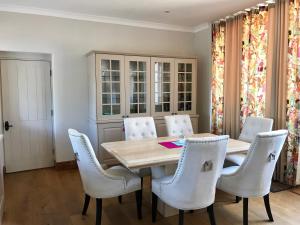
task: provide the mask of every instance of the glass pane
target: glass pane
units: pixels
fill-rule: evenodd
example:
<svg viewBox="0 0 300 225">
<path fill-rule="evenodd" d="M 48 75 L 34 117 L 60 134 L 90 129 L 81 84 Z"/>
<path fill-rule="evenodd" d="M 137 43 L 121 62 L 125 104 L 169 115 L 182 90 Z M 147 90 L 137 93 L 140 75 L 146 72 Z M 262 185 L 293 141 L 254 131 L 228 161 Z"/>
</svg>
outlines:
<svg viewBox="0 0 300 225">
<path fill-rule="evenodd" d="M 112 83 L 112 92 L 117 93 L 121 92 L 120 91 L 120 83 Z"/>
<path fill-rule="evenodd" d="M 109 94 L 102 94 L 102 104 L 110 104 L 111 102 L 111 95 Z"/>
<path fill-rule="evenodd" d="M 185 72 L 185 64 L 183 63 L 179 63 L 178 66 L 178 72 Z"/>
<path fill-rule="evenodd" d="M 166 112 L 170 111 L 170 103 L 163 103 L 163 111 Z"/>
<path fill-rule="evenodd" d="M 145 85 L 146 87 L 145 83 L 139 83 L 139 92 L 146 92 L 146 91 L 145 88 L 146 90 Z"/>
<path fill-rule="evenodd" d="M 155 107 L 155 112 L 162 112 L 162 104 L 156 104 Z"/>
<path fill-rule="evenodd" d="M 186 99 L 184 100 L 189 101 L 191 101 L 192 97 L 192 94 L 190 93 L 186 93 Z"/>
<path fill-rule="evenodd" d="M 185 74 L 183 73 L 179 73 L 178 76 L 178 82 L 184 82 L 185 80 Z"/>
<path fill-rule="evenodd" d="M 170 83 L 164 83 L 163 86 L 163 92 L 170 92 Z"/>
<path fill-rule="evenodd" d="M 170 82 L 170 73 L 164 73 L 163 76 L 163 82 Z"/>
<path fill-rule="evenodd" d="M 155 83 L 155 92 L 160 92 L 161 90 L 161 84 L 159 83 Z"/>
<path fill-rule="evenodd" d="M 184 92 L 184 83 L 178 83 L 178 91 L 180 92 Z"/>
<path fill-rule="evenodd" d="M 192 107 L 192 106 L 191 102 L 186 102 L 185 105 L 185 110 L 190 111 Z"/>
<path fill-rule="evenodd" d="M 146 104 L 139 104 L 139 113 L 146 113 Z"/>
<path fill-rule="evenodd" d="M 101 69 L 104 70 L 110 70 L 110 61 L 108 60 L 101 60 Z"/>
<path fill-rule="evenodd" d="M 140 92 L 139 97 L 139 103 L 143 103 L 147 102 L 145 101 L 146 97 L 146 94 L 141 93 L 143 94 L 141 94 Z"/>
<path fill-rule="evenodd" d="M 132 86 L 132 91 L 134 92 L 138 92 L 138 83 L 133 83 Z"/>
<path fill-rule="evenodd" d="M 120 72 L 114 71 L 112 73 L 111 71 L 112 81 L 120 81 Z"/>
<path fill-rule="evenodd" d="M 136 82 L 137 80 L 137 72 L 131 72 L 131 82 Z"/>
<path fill-rule="evenodd" d="M 184 111 L 184 102 L 179 102 L 178 105 L 178 111 Z"/>
<path fill-rule="evenodd" d="M 184 101 L 185 99 L 184 100 L 185 94 L 183 93 L 179 93 L 178 96 L 178 101 Z"/>
<path fill-rule="evenodd" d="M 170 102 L 170 93 L 164 93 L 163 96 L 163 102 Z"/>
<path fill-rule="evenodd" d="M 119 60 L 111 60 L 111 64 L 112 70 L 120 70 L 120 64 Z"/>
<path fill-rule="evenodd" d="M 108 71 L 102 71 L 102 81 L 110 81 L 110 72 Z"/>
<path fill-rule="evenodd" d="M 112 105 L 112 113 L 113 115 L 120 114 L 120 105 Z"/>
<path fill-rule="evenodd" d="M 155 65 L 155 72 L 161 72 L 162 70 L 162 63 L 156 62 Z"/>
<path fill-rule="evenodd" d="M 130 61 L 130 71 L 137 71 L 137 62 L 135 61 Z"/>
<path fill-rule="evenodd" d="M 102 83 L 102 92 L 107 92 L 105 93 L 110 92 L 111 88 L 110 90 L 110 83 Z"/>
<path fill-rule="evenodd" d="M 188 63 L 187 65 L 186 63 L 186 72 L 192 72 L 192 64 Z"/>
<path fill-rule="evenodd" d="M 112 103 L 115 104 L 117 103 L 118 105 L 120 102 L 120 94 L 112 94 Z"/>
<path fill-rule="evenodd" d="M 139 71 L 146 71 L 146 62 L 140 62 L 138 63 L 139 65 Z"/>
<path fill-rule="evenodd" d="M 192 82 L 192 74 L 190 73 L 186 73 L 186 82 Z"/>
<path fill-rule="evenodd" d="M 190 83 L 186 83 L 186 92 L 191 92 L 192 90 L 192 84 Z"/>
<path fill-rule="evenodd" d="M 133 94 L 131 97 L 130 102 L 133 103 L 138 103 L 138 94 Z"/>
<path fill-rule="evenodd" d="M 163 63 L 163 71 L 166 72 L 170 72 L 170 63 Z"/>
<path fill-rule="evenodd" d="M 144 72 L 139 72 L 139 81 L 142 82 L 146 80 L 146 73 Z"/>
<path fill-rule="evenodd" d="M 138 104 L 130 104 L 130 113 L 138 113 Z"/>
<path fill-rule="evenodd" d="M 161 102 L 161 93 L 155 93 L 155 102 L 156 104 Z"/>
<path fill-rule="evenodd" d="M 102 108 L 102 114 L 105 115 L 111 115 L 111 106 L 109 105 L 103 105 Z"/>
</svg>

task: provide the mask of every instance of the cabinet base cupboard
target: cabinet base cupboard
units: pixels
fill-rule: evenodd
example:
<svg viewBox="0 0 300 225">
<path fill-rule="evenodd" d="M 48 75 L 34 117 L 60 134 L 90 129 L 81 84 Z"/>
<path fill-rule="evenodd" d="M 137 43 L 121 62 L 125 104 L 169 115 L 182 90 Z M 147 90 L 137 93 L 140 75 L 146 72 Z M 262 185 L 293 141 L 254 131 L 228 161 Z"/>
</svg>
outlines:
<svg viewBox="0 0 300 225">
<path fill-rule="evenodd" d="M 167 136 L 164 118 L 165 115 L 188 114 L 191 116 L 194 132 L 198 132 L 198 115 L 196 115 L 196 110 L 197 58 L 166 57 L 128 54 L 122 54 L 98 52 L 94 51 L 88 54 L 89 96 L 89 136 L 100 162 L 109 165 L 115 164 L 116 160 L 106 152 L 99 144 L 106 142 L 124 140 L 125 134 L 124 135 L 123 119 L 129 117 L 135 117 L 150 116 L 154 117 L 158 136 Z"/>
</svg>

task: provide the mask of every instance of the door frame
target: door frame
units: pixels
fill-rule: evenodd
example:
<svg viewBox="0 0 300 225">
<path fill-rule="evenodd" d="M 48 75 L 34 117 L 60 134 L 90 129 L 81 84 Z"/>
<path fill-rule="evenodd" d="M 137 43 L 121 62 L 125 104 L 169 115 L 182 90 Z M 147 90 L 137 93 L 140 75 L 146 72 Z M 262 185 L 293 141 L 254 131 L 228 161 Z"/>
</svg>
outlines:
<svg viewBox="0 0 300 225">
<path fill-rule="evenodd" d="M 55 139 L 54 132 L 54 117 L 53 96 L 53 66 L 52 61 L 53 55 L 49 53 L 34 53 L 20 52 L 0 51 L 0 62 L 4 60 L 9 60 L 30 61 L 41 61 L 49 63 L 50 71 L 50 96 L 51 114 L 52 136 L 52 159 L 55 167 L 56 159 Z M 6 169 L 5 152 L 6 152 L 4 142 L 5 142 L 4 137 L 4 122 L 3 113 L 4 109 L 3 100 L 2 77 L 1 70 L 1 62 L 0 65 L 0 117 L 0 134 L 3 134 L 3 146 L 4 162 L 4 166 L 3 170 L 5 174 Z"/>
</svg>

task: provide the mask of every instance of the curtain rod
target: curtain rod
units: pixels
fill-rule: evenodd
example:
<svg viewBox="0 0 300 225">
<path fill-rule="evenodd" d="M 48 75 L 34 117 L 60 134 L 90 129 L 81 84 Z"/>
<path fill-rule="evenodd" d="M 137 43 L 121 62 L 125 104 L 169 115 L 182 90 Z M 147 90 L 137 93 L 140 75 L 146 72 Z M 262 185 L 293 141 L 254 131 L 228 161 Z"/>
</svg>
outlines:
<svg viewBox="0 0 300 225">
<path fill-rule="evenodd" d="M 245 10 L 239 11 L 231 15 L 226 16 L 226 17 L 213 22 L 211 23 L 213 24 L 217 24 L 221 22 L 226 22 L 227 19 L 231 19 L 237 16 L 249 13 L 250 12 L 253 10 L 259 10 L 259 8 L 264 7 L 266 7 L 270 5 L 274 5 L 276 2 L 276 0 L 269 0 L 265 1 L 265 3 L 260 3 L 253 7 L 244 9 Z"/>
</svg>

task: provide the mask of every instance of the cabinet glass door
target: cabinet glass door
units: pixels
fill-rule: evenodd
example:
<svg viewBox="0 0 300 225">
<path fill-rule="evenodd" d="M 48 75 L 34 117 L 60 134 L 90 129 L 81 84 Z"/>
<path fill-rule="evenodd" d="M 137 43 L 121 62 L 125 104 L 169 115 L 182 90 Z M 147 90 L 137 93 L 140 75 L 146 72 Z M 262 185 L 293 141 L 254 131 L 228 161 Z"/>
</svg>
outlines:
<svg viewBox="0 0 300 225">
<path fill-rule="evenodd" d="M 152 108 L 152 115 L 161 116 L 166 115 L 170 115 L 173 110 L 173 89 L 174 67 L 174 59 L 164 58 L 151 58 L 151 63 L 152 73 L 151 77 L 152 93 L 152 98 L 151 102 Z"/>
<path fill-rule="evenodd" d="M 188 60 L 190 59 L 182 59 L 184 60 L 177 59 L 175 65 L 176 74 L 175 77 L 175 88 L 176 92 L 175 101 L 176 109 L 176 113 L 182 114 L 189 113 L 195 113 L 195 104 L 196 82 L 195 65 L 195 61 L 194 59 Z"/>
<path fill-rule="evenodd" d="M 97 61 L 98 65 L 97 71 L 99 71 L 98 85 L 100 92 L 98 95 L 99 103 L 98 105 L 100 113 L 100 117 L 110 119 L 121 118 L 124 114 L 124 109 L 123 98 L 122 93 L 124 93 L 124 74 L 123 63 L 124 57 L 115 55 L 97 55 Z"/>
<path fill-rule="evenodd" d="M 150 57 L 145 57 L 125 56 L 125 63 L 126 85 L 127 83 L 126 92 L 126 116 L 137 116 L 150 115 Z"/>
</svg>

